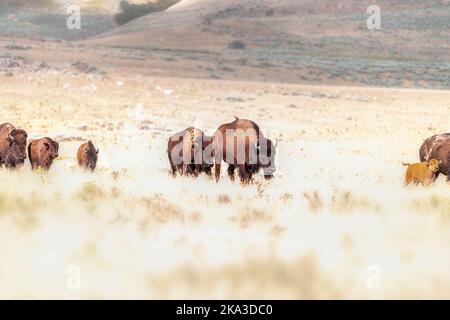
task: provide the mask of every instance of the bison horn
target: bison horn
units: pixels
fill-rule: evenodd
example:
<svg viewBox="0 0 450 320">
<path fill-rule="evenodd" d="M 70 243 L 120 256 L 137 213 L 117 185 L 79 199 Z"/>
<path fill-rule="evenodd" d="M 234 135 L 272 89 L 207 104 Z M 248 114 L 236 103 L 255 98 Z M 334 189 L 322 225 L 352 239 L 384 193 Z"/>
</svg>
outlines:
<svg viewBox="0 0 450 320">
<path fill-rule="evenodd" d="M 9 132 L 8 135 L 7 140 L 12 141 L 14 140 L 14 138 L 12 134 L 12 132 L 15 130 L 13 130 Z"/>
<path fill-rule="evenodd" d="M 277 136 L 276 141 L 274 147 L 275 148 L 277 148 L 279 143 L 279 140 Z"/>
</svg>

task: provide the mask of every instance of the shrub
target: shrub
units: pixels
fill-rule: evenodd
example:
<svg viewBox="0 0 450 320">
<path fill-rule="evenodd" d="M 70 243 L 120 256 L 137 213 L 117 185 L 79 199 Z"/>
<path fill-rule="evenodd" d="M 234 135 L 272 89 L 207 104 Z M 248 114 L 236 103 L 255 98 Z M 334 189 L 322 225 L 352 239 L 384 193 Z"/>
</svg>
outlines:
<svg viewBox="0 0 450 320">
<path fill-rule="evenodd" d="M 232 49 L 236 49 L 240 50 L 245 49 L 245 44 L 242 42 L 238 40 L 234 40 L 236 41 L 233 41 L 228 44 L 228 48 Z"/>
<path fill-rule="evenodd" d="M 163 11 L 178 2 L 180 0 L 159 0 L 155 2 L 151 2 L 144 4 L 131 4 L 127 1 L 124 0 L 120 2 L 120 8 L 121 12 L 117 13 L 115 18 L 116 22 L 120 25 L 124 24 L 130 21 L 138 18 L 153 12 Z"/>
<path fill-rule="evenodd" d="M 275 11 L 275 10 L 271 8 L 271 9 L 266 10 L 265 15 L 268 17 L 270 17 L 274 15 Z"/>
</svg>

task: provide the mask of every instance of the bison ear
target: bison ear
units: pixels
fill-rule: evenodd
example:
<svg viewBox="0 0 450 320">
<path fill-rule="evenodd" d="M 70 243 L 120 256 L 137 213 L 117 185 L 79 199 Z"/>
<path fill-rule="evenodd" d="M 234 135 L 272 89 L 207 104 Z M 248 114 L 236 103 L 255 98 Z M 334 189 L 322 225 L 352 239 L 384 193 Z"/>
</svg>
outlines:
<svg viewBox="0 0 450 320">
<path fill-rule="evenodd" d="M 428 161 L 425 162 L 426 166 L 430 166 L 430 162 Z"/>
<path fill-rule="evenodd" d="M 17 131 L 18 130 L 14 129 L 10 131 L 7 137 L 7 141 L 12 142 L 14 139 L 14 135 L 16 135 Z"/>
</svg>

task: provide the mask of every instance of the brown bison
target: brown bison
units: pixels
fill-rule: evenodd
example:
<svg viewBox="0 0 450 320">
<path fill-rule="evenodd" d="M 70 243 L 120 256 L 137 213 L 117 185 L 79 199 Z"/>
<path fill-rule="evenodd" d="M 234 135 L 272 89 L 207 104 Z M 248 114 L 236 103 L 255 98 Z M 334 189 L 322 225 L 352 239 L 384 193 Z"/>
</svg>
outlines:
<svg viewBox="0 0 450 320">
<path fill-rule="evenodd" d="M 98 156 L 99 150 L 95 148 L 92 142 L 88 141 L 80 146 L 77 153 L 77 159 L 79 166 L 87 170 L 94 171 L 96 167 Z"/>
<path fill-rule="evenodd" d="M 5 123 L 0 125 L 0 167 L 4 164 L 6 167 L 13 168 L 23 165 L 26 157 L 27 133 L 23 130 L 17 129 L 10 123 Z"/>
<path fill-rule="evenodd" d="M 440 134 L 434 135 L 426 139 L 421 146 L 419 152 L 420 161 L 422 162 L 427 161 L 431 159 L 436 159 L 441 162 L 439 169 L 434 176 L 433 182 L 436 180 L 440 173 L 446 175 L 448 180 L 450 180 L 450 158 L 449 160 L 450 152 L 450 133 Z"/>
<path fill-rule="evenodd" d="M 405 174 L 405 180 L 404 182 L 405 186 L 412 182 L 416 184 L 420 183 L 425 186 L 429 185 L 435 181 L 435 173 L 439 171 L 439 167 L 442 162 L 435 159 L 430 159 L 430 160 L 418 163 L 411 164 L 407 163 L 401 163 L 405 166 L 409 166 L 408 167 Z"/>
<path fill-rule="evenodd" d="M 33 170 L 39 168 L 41 168 L 45 170 L 49 170 L 52 164 L 54 159 L 58 157 L 59 145 L 57 142 L 48 137 L 47 137 L 31 141 L 28 146 L 28 154 L 31 165 Z"/>
<path fill-rule="evenodd" d="M 181 175 L 190 175 L 197 176 L 204 171 L 208 176 L 212 174 L 211 170 L 213 165 L 212 152 L 211 154 L 212 144 L 212 137 L 206 136 L 202 130 L 192 127 L 186 129 L 175 134 L 169 138 L 167 152 L 173 176 L 178 172 Z"/>
<path fill-rule="evenodd" d="M 252 121 L 235 117 L 235 121 L 220 126 L 213 135 L 215 175 L 216 181 L 220 179 L 221 163 L 223 159 L 228 165 L 228 174 L 231 180 L 234 181 L 234 172 L 237 167 L 241 182 L 248 183 L 251 181 L 253 175 L 262 169 L 266 180 L 271 179 L 276 170 L 275 163 L 276 145 L 273 144 L 271 140 L 264 137 L 257 124 Z"/>
</svg>

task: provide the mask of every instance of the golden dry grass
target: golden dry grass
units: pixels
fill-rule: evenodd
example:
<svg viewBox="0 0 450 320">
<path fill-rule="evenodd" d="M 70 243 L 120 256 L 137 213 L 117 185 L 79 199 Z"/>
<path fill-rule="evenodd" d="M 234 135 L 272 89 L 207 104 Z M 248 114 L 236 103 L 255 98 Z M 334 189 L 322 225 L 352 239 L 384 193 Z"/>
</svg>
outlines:
<svg viewBox="0 0 450 320">
<path fill-rule="evenodd" d="M 432 188 L 402 187 L 403 161 L 415 161 L 420 143 L 427 136 L 447 129 L 450 92 L 338 87 L 320 87 L 131 76 L 115 73 L 104 76 L 76 74 L 58 71 L 19 74 L 3 82 L 0 91 L 1 119 L 27 129 L 32 137 L 48 135 L 61 140 L 61 160 L 56 161 L 48 174 L 31 172 L 29 165 L 16 172 L 0 170 L 0 298 L 399 298 L 450 298 L 450 204 L 447 200 L 450 188 L 442 177 Z M 234 115 L 254 120 L 280 138 L 277 176 L 269 183 L 258 176 L 254 185 L 244 186 L 228 181 L 225 171 L 219 184 L 204 176 L 197 178 L 171 178 L 165 152 L 166 140 L 172 132 L 195 124 L 210 133 L 220 124 L 233 119 Z M 100 149 L 99 168 L 94 174 L 76 169 L 75 156 L 78 145 L 90 138 Z M 67 285 L 71 275 L 67 273 L 74 265 L 81 271 L 81 288 L 73 291 Z M 379 271 L 379 287 L 370 286 L 373 266 Z M 337 98 L 311 97 L 313 92 L 335 94 Z M 228 97 L 240 97 L 243 102 L 236 102 Z"/>
</svg>

